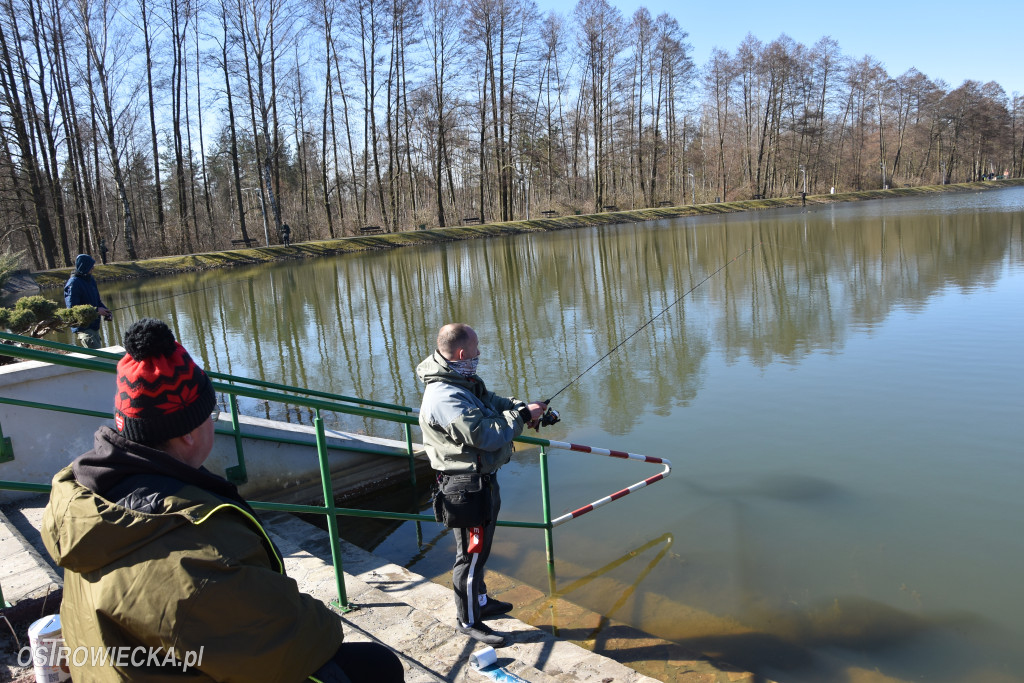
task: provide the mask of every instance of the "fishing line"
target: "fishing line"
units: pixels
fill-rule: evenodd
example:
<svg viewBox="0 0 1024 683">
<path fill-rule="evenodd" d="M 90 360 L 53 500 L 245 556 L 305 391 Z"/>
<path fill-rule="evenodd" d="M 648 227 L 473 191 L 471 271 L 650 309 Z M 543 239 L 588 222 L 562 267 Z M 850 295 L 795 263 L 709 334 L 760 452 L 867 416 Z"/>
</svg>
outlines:
<svg viewBox="0 0 1024 683">
<path fill-rule="evenodd" d="M 204 287 L 186 291 L 174 294 L 147 300 L 116 308 L 108 309 L 112 312 L 136 307 L 155 302 L 173 298 L 197 292 L 245 281 L 253 279 L 251 278 L 241 278 L 236 280 L 214 284 Z"/>
<path fill-rule="evenodd" d="M 730 260 L 704 278 L 629 335 L 563 387 L 544 403 L 548 405 L 558 396 L 583 376 L 644 329 L 650 325 L 679 302 L 707 281 L 761 244 L 759 241 Z"/>
</svg>

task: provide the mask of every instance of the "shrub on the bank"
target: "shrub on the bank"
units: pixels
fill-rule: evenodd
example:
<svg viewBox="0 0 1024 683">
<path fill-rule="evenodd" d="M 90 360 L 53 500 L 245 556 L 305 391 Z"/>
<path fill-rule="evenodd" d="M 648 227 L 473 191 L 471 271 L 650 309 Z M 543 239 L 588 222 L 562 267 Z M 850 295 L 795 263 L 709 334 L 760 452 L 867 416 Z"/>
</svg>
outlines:
<svg viewBox="0 0 1024 683">
<path fill-rule="evenodd" d="M 40 338 L 51 332 L 65 329 L 73 326 L 80 327 L 89 325 L 98 315 L 96 307 L 88 305 L 81 305 L 68 309 L 61 306 L 57 303 L 42 296 L 36 295 L 21 298 L 10 308 L 0 308 L 0 326 L 15 334 L 36 338 Z"/>
</svg>

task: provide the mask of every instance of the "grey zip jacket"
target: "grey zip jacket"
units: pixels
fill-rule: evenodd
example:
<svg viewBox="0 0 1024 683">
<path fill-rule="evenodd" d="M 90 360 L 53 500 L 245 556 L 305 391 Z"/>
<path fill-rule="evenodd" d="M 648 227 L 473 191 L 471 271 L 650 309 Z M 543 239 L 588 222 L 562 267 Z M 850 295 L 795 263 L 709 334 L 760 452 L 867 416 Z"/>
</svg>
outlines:
<svg viewBox="0 0 1024 683">
<path fill-rule="evenodd" d="M 419 421 L 427 454 L 434 469 L 448 474 L 470 472 L 493 473 L 510 460 L 513 450 L 512 441 L 522 433 L 525 425 L 519 411 L 526 405 L 518 399 L 501 397 L 486 389 L 484 382 L 476 375 L 465 377 L 453 369 L 439 352 L 435 351 L 432 355 L 421 362 L 417 369 L 417 375 L 426 384 L 419 416 Z"/>
</svg>

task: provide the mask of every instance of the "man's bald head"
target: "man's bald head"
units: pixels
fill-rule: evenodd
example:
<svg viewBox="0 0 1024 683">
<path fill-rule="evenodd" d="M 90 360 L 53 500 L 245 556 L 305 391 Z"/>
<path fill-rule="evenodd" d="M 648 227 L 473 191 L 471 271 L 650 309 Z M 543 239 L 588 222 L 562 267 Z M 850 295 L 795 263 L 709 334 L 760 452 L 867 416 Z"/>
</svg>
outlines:
<svg viewBox="0 0 1024 683">
<path fill-rule="evenodd" d="M 477 346 L 478 341 L 477 334 L 470 326 L 462 323 L 451 323 L 443 326 L 440 330 L 437 337 L 437 348 L 446 359 L 453 360 L 460 359 L 459 351 L 466 351 Z"/>
</svg>

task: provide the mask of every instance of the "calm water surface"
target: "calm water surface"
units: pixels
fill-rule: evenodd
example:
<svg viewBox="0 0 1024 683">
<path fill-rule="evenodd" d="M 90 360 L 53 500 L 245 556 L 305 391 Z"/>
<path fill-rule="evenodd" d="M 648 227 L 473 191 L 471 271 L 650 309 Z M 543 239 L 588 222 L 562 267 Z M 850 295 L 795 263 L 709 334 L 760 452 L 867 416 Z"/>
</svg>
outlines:
<svg viewBox="0 0 1024 683">
<path fill-rule="evenodd" d="M 108 286 L 103 290 L 120 329 L 143 314 L 166 319 L 201 363 L 216 370 L 416 406 L 421 392 L 413 368 L 432 348 L 437 327 L 453 319 L 470 322 L 481 337 L 481 374 L 496 391 L 531 399 L 546 399 L 653 317 L 659 317 L 555 399 L 564 420 L 542 436 L 671 458 L 672 477 L 556 530 L 557 582 L 570 601 L 781 681 L 1024 681 L 1024 418 L 1024 188 L 619 226 L 411 248 Z M 554 512 L 568 511 L 656 472 L 658 467 L 556 451 L 551 456 Z M 373 541 L 379 552 L 431 576 L 451 568 L 451 540 L 424 524 L 427 547 L 417 548 L 414 525 L 405 523 Z M 546 590 L 542 535 L 537 531 L 501 529 L 490 566 Z M 537 453 L 526 450 L 502 474 L 505 519 L 540 520 Z M 249 401 L 243 412 L 306 422 L 308 415 Z M 339 422 L 335 426 L 388 434 L 386 426 Z M 733 263 L 680 300 L 695 284 L 742 253 Z M 599 581 L 575 581 L 607 566 Z"/>
</svg>

